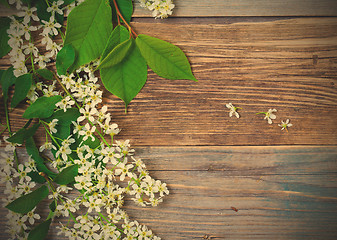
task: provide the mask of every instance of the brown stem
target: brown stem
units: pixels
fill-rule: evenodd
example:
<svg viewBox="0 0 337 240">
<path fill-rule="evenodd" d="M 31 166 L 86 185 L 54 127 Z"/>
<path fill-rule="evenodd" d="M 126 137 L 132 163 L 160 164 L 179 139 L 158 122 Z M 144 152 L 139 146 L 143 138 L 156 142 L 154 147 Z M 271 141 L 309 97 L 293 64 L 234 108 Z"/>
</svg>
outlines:
<svg viewBox="0 0 337 240">
<path fill-rule="evenodd" d="M 116 11 L 118 15 L 123 21 L 128 28 L 129 28 L 136 38 L 138 37 L 138 35 L 131 27 L 124 18 L 119 10 L 116 0 L 113 0 Z M 119 22 L 119 17 L 118 20 Z"/>
</svg>

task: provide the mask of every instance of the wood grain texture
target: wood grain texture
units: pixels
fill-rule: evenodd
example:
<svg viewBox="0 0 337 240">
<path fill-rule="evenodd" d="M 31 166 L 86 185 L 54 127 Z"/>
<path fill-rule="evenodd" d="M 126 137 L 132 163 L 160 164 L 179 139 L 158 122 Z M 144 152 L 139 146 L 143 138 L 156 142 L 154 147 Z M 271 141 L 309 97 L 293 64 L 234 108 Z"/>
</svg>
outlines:
<svg viewBox="0 0 337 240">
<path fill-rule="evenodd" d="M 242 16 L 337 16 L 337 2 L 333 0 L 323 0 L 319 1 L 315 0 L 258 0 L 253 1 L 249 0 L 239 0 L 241 1 L 233 0 L 214 0 L 210 1 L 198 0 L 176 0 L 172 2 L 177 6 L 174 9 L 173 17 L 197 17 Z M 134 17 L 151 17 L 151 12 L 140 7 L 137 0 L 134 0 Z M 9 11 L 14 12 L 13 10 L 9 10 L 1 5 L 0 6 L 0 16 L 7 16 Z"/>
<path fill-rule="evenodd" d="M 210 1 L 198 0 L 177 0 L 173 1 L 176 6 L 174 9 L 173 16 L 180 17 L 196 17 L 194 16 L 203 17 L 226 16 L 337 16 L 337 2 L 333 0 L 325 0 L 321 1 L 311 0 L 260 0 L 253 1 L 249 0 L 239 0 L 241 1 L 233 0 L 214 0 Z M 140 8 L 138 4 L 135 4 L 135 16 L 149 17 L 149 11 Z"/>
<path fill-rule="evenodd" d="M 300 146 L 296 147 L 158 147 L 136 148 L 136 154 L 143 159 L 153 177 L 167 183 L 171 193 L 158 208 L 139 208 L 130 201 L 126 201 L 125 209 L 132 219 L 137 219 L 141 223 L 145 224 L 164 240 L 199 239 L 206 235 L 214 239 L 337 239 L 337 147 L 329 147 L 323 146 L 311 147 Z M 56 235 L 55 222 L 48 239 L 64 239 Z M 5 209 L 1 208 L 1 215 L 5 215 Z M 1 218 L 1 227 L 6 219 Z M 2 235 L 0 239 L 6 239 L 6 235 Z M 239 210 L 234 212 L 233 207 Z"/>
<path fill-rule="evenodd" d="M 295 18 L 297 19 L 257 22 L 239 22 L 232 24 L 195 24 L 187 20 L 181 25 L 167 23 L 151 23 L 133 22 L 132 24 L 139 33 L 149 34 L 177 45 L 185 52 L 189 59 L 194 73 L 199 82 L 183 80 L 171 81 L 158 77 L 150 71 L 147 84 L 129 106 L 127 115 L 125 115 L 123 102 L 107 92 L 104 95 L 104 103 L 108 105 L 113 118 L 122 130 L 119 139 L 131 139 L 133 145 L 267 145 L 292 144 L 337 144 L 337 31 L 337 18 Z M 270 126 L 257 112 L 267 111 L 270 107 L 278 109 L 276 122 Z M 239 111 L 241 119 L 229 118 L 228 110 L 224 105 L 231 101 L 235 106 L 244 108 Z M 18 109 L 12 113 L 16 130 L 25 122 L 17 116 L 22 114 L 24 109 Z M 277 124 L 289 118 L 294 126 L 289 129 L 289 133 L 280 130 Z M 5 68 L 6 60 L 0 60 L 0 64 Z"/>
</svg>

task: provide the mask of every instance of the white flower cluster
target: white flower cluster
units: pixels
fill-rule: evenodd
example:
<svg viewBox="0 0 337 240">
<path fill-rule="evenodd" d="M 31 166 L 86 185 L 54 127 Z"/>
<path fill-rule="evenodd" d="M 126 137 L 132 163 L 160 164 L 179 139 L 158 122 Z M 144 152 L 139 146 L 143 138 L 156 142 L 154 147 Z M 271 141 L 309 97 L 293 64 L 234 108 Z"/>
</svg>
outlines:
<svg viewBox="0 0 337 240">
<path fill-rule="evenodd" d="M 71 214 L 76 220 L 72 227 L 64 226 L 60 228 L 64 235 L 78 239 L 160 239 L 144 226 L 135 221 L 131 221 L 121 208 L 124 202 L 124 193 L 129 194 L 136 203 L 141 206 L 151 205 L 156 206 L 161 202 L 164 195 L 169 194 L 166 184 L 150 177 L 142 160 L 134 158 L 134 150 L 130 148 L 129 140 L 123 141 L 117 141 L 113 144 L 102 143 L 94 149 L 84 143 L 88 140 L 94 141 L 97 133 L 101 136 L 109 135 L 111 139 L 119 132 L 118 125 L 111 122 L 111 117 L 105 106 L 98 110 L 97 106 L 102 100 L 102 94 L 97 83 L 97 79 L 91 70 L 91 65 L 80 69 L 76 75 L 60 76 L 63 84 L 76 98 L 81 105 L 80 110 L 81 115 L 74 124 L 74 133 L 53 148 L 58 148 L 55 154 L 57 158 L 51 165 L 60 170 L 77 163 L 79 175 L 75 177 L 74 188 L 81 192 L 81 196 L 72 200 L 55 192 L 50 197 L 59 201 L 56 214 L 67 217 Z M 61 109 L 65 110 L 74 105 L 69 98 L 65 97 L 58 104 Z M 53 121 L 48 124 L 50 131 L 56 131 L 57 121 Z M 83 140 L 77 147 L 73 147 L 76 143 L 77 136 Z M 76 152 L 78 159 L 70 156 L 72 152 Z M 80 213 L 75 217 L 76 213 L 82 211 L 86 209 L 84 215 Z M 122 187 L 120 182 L 127 181 L 126 185 Z"/>
<path fill-rule="evenodd" d="M 263 114 L 265 115 L 264 119 L 267 120 L 268 124 L 272 124 L 274 119 L 276 119 L 276 115 L 274 113 L 278 112 L 277 111 L 276 109 L 270 109 L 266 112 L 260 112 L 255 114 Z M 230 110 L 229 115 L 229 117 L 232 117 L 234 115 L 238 118 L 240 118 L 240 116 L 238 112 L 236 111 L 239 109 L 243 109 L 239 107 L 235 107 L 232 103 L 229 103 L 225 106 Z M 282 131 L 283 130 L 285 129 L 288 133 L 288 127 L 294 126 L 291 124 L 289 119 L 288 119 L 284 122 L 282 119 L 281 124 L 278 124 L 279 128 L 280 126 Z"/>
<path fill-rule="evenodd" d="M 30 193 L 36 186 L 36 184 L 29 175 L 33 172 L 37 171 L 34 160 L 29 157 L 27 161 L 23 164 L 19 164 L 16 168 L 15 164 L 16 165 L 14 157 L 15 145 L 11 144 L 8 144 L 4 152 L 0 153 L 0 182 L 5 184 L 5 188 L 4 192 L 6 196 L 3 200 L 3 206 L 5 206 L 14 200 L 23 195 Z M 35 224 L 35 220 L 39 220 L 41 218 L 39 214 L 35 213 L 35 208 L 24 215 L 12 212 L 9 212 L 6 216 L 8 220 L 7 223 L 9 227 L 6 232 L 13 238 L 10 239 L 27 239 L 27 234 L 21 230 L 31 229 L 34 224 Z M 21 235 L 17 235 L 18 232 Z"/>
<path fill-rule="evenodd" d="M 10 17 L 11 20 L 10 27 L 7 31 L 8 35 L 10 38 L 8 42 L 9 45 L 12 49 L 9 54 L 11 62 L 15 70 L 14 73 L 15 77 L 28 73 L 28 69 L 26 65 L 34 66 L 35 63 L 41 68 L 45 68 L 47 63 L 54 59 L 61 47 L 52 39 L 60 33 L 61 24 L 56 21 L 55 14 L 63 15 L 67 15 L 76 5 L 84 1 L 80 0 L 75 1 L 71 4 L 63 7 L 64 1 L 61 0 L 57 1 L 53 1 L 51 5 L 46 9 L 51 15 L 48 21 L 42 20 L 36 15 L 37 9 L 36 7 L 31 7 L 23 6 L 21 0 L 9 0 L 9 4 L 14 4 L 19 11 L 16 18 L 15 16 Z M 42 50 L 33 45 L 34 40 L 33 37 L 37 31 L 41 31 L 37 36 L 42 36 L 41 42 L 46 48 Z"/>
<path fill-rule="evenodd" d="M 172 0 L 137 0 L 140 2 L 140 6 L 149 10 L 152 11 L 152 16 L 156 18 L 166 18 L 169 17 L 167 16 L 172 14 L 172 10 L 175 6 L 172 2 Z"/>
<path fill-rule="evenodd" d="M 123 141 L 114 141 L 113 137 L 120 131 L 117 124 L 111 122 L 111 116 L 106 105 L 102 106 L 102 92 L 92 69 L 98 64 L 94 62 L 77 70 L 74 74 L 58 76 L 57 81 L 50 82 L 37 82 L 32 85 L 27 97 L 30 103 L 34 102 L 40 96 L 48 96 L 63 95 L 62 100 L 56 104 L 57 108 L 65 112 L 72 108 L 78 108 L 80 115 L 77 120 L 72 122 L 72 133 L 65 139 L 53 137 L 58 131 L 59 119 L 54 119 L 48 122 L 40 121 L 46 132 L 46 141 L 38 148 L 44 155 L 47 150 L 52 150 L 55 154 L 55 159 L 44 158 L 51 161 L 50 165 L 59 171 L 76 164 L 78 165 L 78 174 L 72 187 L 60 185 L 48 180 L 50 194 L 48 198 L 55 201 L 56 205 L 54 217 L 63 216 L 72 219 L 67 225 L 60 227 L 60 232 L 71 239 L 161 239 L 156 236 L 145 226 L 131 220 L 122 208 L 124 203 L 124 195 L 128 194 L 135 203 L 141 206 L 157 206 L 165 195 L 169 194 L 166 184 L 152 178 L 149 174 L 143 161 L 134 157 L 134 151 L 130 146 L 129 140 Z M 15 77 L 34 71 L 38 68 L 45 68 L 47 63 L 54 59 L 61 47 L 55 41 L 55 36 L 64 34 L 60 31 L 61 26 L 56 20 L 56 14 L 65 14 L 84 0 L 77 0 L 72 5 L 65 6 L 62 0 L 52 2 L 46 10 L 51 14 L 49 21 L 40 20 L 36 14 L 37 8 L 24 6 L 20 0 L 9 0 L 20 12 L 17 17 L 11 17 L 11 23 L 8 33 L 10 37 L 9 44 L 12 48 L 10 54 L 10 60 L 14 68 Z M 30 175 L 39 174 L 34 161 L 31 157 L 21 164 L 17 164 L 18 160 L 15 151 L 17 145 L 7 142 L 6 153 L 2 153 L 0 161 L 1 168 L 0 173 L 1 180 L 6 186 L 5 192 L 8 197 L 4 201 L 4 206 L 21 196 L 33 191 L 38 185 Z M 12 212 L 8 214 L 8 232 L 12 239 L 26 239 L 29 231 L 42 221 L 41 217 L 33 210 L 26 214 L 17 214 Z M 40 36 L 45 49 L 38 49 L 33 36 Z M 57 82 L 61 83 L 67 91 L 63 94 L 56 89 Z M 69 192 L 78 192 L 77 197 L 73 199 L 68 196 Z M 160 17 L 171 13 L 162 11 L 155 14 Z M 97 138 L 101 143 L 93 148 L 90 143 L 97 142 Z M 171 3 L 163 0 L 160 5 L 165 8 L 164 2 Z M 167 10 L 172 9 L 174 5 L 168 5 Z"/>
</svg>

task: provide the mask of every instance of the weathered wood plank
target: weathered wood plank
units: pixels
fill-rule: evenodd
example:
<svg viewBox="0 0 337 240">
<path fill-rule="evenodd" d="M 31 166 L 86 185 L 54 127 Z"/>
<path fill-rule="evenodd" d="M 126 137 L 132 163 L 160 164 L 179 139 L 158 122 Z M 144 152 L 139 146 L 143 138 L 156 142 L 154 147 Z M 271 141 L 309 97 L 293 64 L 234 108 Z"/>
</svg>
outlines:
<svg viewBox="0 0 337 240">
<path fill-rule="evenodd" d="M 337 144 L 337 31 L 337 18 L 301 18 L 266 22 L 243 22 L 232 24 L 189 24 L 185 22 L 183 26 L 168 23 L 159 23 L 153 24 L 137 22 L 132 23 L 138 32 L 152 35 L 176 44 L 182 48 L 189 58 L 194 72 L 199 82 L 182 80 L 176 81 L 165 80 L 150 72 L 147 84 L 129 106 L 127 115 L 124 114 L 124 105 L 120 100 L 106 92 L 104 102 L 109 105 L 112 116 L 122 130 L 120 139 L 132 139 L 133 145 L 266 145 L 293 144 Z M 278 109 L 277 119 L 273 125 L 267 124 L 262 115 L 254 114 L 270 108 Z M 228 110 L 224 105 L 231 101 L 235 106 L 242 107 L 240 119 L 228 118 Z M 281 131 L 277 124 L 289 117 L 294 125 L 288 132 Z M 24 112 L 21 108 L 13 112 L 17 130 L 25 122 L 17 117 Z M 0 66 L 6 64 L 6 60 L 0 60 Z"/>
<path fill-rule="evenodd" d="M 301 146 L 297 147 L 159 147 L 137 148 L 137 156 L 142 157 L 153 177 L 168 183 L 170 194 L 158 208 L 140 208 L 127 200 L 125 209 L 132 219 L 136 219 L 147 225 L 164 240 L 173 239 L 200 239 L 207 234 L 213 239 L 335 239 L 337 235 L 337 147 L 310 147 Z M 49 239 L 61 239 L 53 228 Z M 237 213 L 231 207 L 238 208 Z M 2 216 L 5 210 L 1 208 Z"/>
<path fill-rule="evenodd" d="M 173 12 L 173 16 L 182 17 L 202 17 L 225 16 L 337 16 L 337 2 L 333 0 L 315 1 L 317 0 L 259 0 L 255 1 L 247 0 L 226 0 L 228 1 L 220 0 L 205 1 L 203 0 L 177 0 L 173 1 L 176 6 Z M 147 10 L 140 8 L 138 4 L 135 4 L 135 11 L 134 15 L 138 17 L 148 17 L 149 13 Z"/>
<path fill-rule="evenodd" d="M 173 17 L 197 17 L 230 16 L 337 16 L 337 2 L 333 0 L 323 0 L 319 1 L 315 0 L 258 0 L 254 1 L 246 0 L 242 0 L 238 1 L 234 0 L 214 0 L 210 1 L 198 0 L 176 0 L 172 2 L 176 5 L 174 12 Z M 134 0 L 134 5 L 135 9 L 134 14 L 135 17 L 151 17 L 151 12 L 140 7 L 137 0 Z M 0 5 L 0 16 L 6 16 L 10 10 Z"/>
</svg>

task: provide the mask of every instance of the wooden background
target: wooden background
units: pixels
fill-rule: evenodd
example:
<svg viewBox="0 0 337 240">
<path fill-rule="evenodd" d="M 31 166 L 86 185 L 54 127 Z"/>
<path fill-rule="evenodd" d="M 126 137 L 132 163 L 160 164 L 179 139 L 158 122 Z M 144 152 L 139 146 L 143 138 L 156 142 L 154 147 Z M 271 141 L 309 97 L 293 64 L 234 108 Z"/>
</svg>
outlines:
<svg viewBox="0 0 337 240">
<path fill-rule="evenodd" d="M 171 193 L 157 208 L 139 208 L 127 200 L 125 208 L 131 217 L 147 225 L 164 240 L 197 239 L 337 239 L 337 0 L 315 0 L 214 0 L 210 1 L 194 0 L 176 0 L 175 16 L 164 20 L 155 20 L 149 17 L 149 12 L 136 8 L 132 24 L 137 32 L 152 35 L 177 45 L 187 54 L 198 83 L 183 80 L 173 81 L 162 79 L 150 71 L 147 84 L 129 106 L 125 116 L 123 102 L 105 92 L 105 103 L 109 105 L 111 114 L 122 129 L 119 139 L 130 139 L 139 157 L 143 158 L 152 176 L 168 183 Z M 270 126 L 257 112 L 266 111 L 270 108 L 277 108 L 277 120 Z M 239 111 L 241 119 L 229 118 L 225 104 L 230 102 L 243 109 Z M 287 134 L 276 125 L 288 117 L 293 125 Z M 14 130 L 23 125 L 23 121 L 16 119 Z M 23 113 L 23 108 L 12 112 L 13 117 Z M 60 239 L 53 230 L 48 239 Z M 6 69 L 8 62 L 0 59 L 0 66 Z M 0 13 L 5 16 L 9 11 L 1 9 Z M 6 214 L 2 207 L 1 214 Z"/>
</svg>

